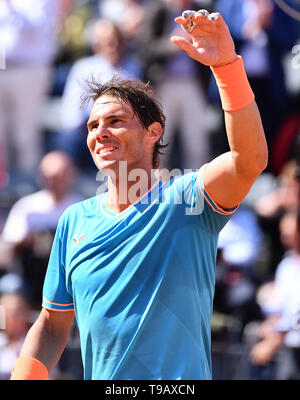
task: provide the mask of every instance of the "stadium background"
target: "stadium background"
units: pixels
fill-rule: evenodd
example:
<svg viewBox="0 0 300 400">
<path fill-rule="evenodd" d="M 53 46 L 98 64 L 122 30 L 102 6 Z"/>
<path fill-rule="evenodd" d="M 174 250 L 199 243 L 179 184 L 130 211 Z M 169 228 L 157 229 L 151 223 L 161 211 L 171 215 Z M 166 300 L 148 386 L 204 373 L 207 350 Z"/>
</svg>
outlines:
<svg viewBox="0 0 300 400">
<path fill-rule="evenodd" d="M 174 50 L 167 39 L 176 28 L 171 21 L 178 10 L 173 8 L 176 2 L 189 9 L 204 9 L 221 11 L 231 30 L 238 52 L 243 55 L 247 73 L 261 111 L 269 148 L 269 165 L 220 236 L 216 275 L 216 289 L 212 327 L 213 375 L 215 379 L 299 379 L 299 324 L 294 324 L 294 339 L 285 342 L 272 360 L 264 366 L 257 366 L 251 361 L 250 353 L 257 338 L 257 329 L 267 316 L 279 314 L 273 283 L 283 262 L 293 254 L 292 264 L 300 270 L 297 224 L 299 207 L 300 120 L 300 5 L 298 1 L 258 0 L 160 0 L 69 0 L 53 1 L 41 0 L 36 10 L 18 8 L 19 0 L 5 0 L 0 6 L 0 47 L 2 55 L 0 77 L 0 304 L 7 318 L 0 332 L 0 379 L 7 379 L 28 328 L 39 312 L 42 283 L 58 217 L 68 204 L 95 195 L 100 181 L 85 146 L 87 109 L 80 108 L 79 100 L 82 87 L 77 83 L 92 72 L 105 80 L 118 71 L 125 76 L 140 78 L 152 84 L 166 108 L 170 144 L 166 161 L 170 168 L 195 168 L 228 148 L 217 90 L 209 70 L 191 62 Z M 50 379 L 82 379 L 78 330 L 74 323 L 66 349 Z M 195 139 L 187 147 L 184 132 L 192 126 L 191 137 Z M 300 277 L 293 287 L 300 293 Z M 11 51 L 5 52 L 7 43 L 11 46 Z"/>
</svg>

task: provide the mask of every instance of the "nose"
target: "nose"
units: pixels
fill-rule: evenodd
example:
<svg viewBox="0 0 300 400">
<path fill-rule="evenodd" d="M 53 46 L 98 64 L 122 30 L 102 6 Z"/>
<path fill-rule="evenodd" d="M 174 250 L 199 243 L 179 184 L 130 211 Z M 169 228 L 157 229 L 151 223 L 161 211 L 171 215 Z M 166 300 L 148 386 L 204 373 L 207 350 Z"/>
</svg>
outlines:
<svg viewBox="0 0 300 400">
<path fill-rule="evenodd" d="M 109 129 L 106 128 L 104 124 L 99 124 L 95 132 L 95 139 L 97 140 L 106 139 L 111 137 L 111 133 L 110 133 Z"/>
</svg>

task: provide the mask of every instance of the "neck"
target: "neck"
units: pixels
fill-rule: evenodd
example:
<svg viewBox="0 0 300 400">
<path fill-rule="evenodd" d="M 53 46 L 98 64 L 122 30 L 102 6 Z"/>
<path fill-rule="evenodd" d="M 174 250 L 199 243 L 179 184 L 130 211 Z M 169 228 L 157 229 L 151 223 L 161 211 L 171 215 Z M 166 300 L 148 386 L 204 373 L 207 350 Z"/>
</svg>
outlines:
<svg viewBox="0 0 300 400">
<path fill-rule="evenodd" d="M 110 210 L 116 213 L 120 213 L 136 202 L 140 198 L 158 181 L 158 171 L 150 168 L 149 170 L 141 169 L 137 169 L 130 171 L 125 170 L 120 168 L 119 172 L 115 177 L 109 176 L 108 179 L 108 183 L 107 206 Z"/>
<path fill-rule="evenodd" d="M 51 195 L 55 204 L 57 204 L 61 202 L 66 196 L 66 194 L 64 193 L 59 193 L 51 192 Z"/>
</svg>

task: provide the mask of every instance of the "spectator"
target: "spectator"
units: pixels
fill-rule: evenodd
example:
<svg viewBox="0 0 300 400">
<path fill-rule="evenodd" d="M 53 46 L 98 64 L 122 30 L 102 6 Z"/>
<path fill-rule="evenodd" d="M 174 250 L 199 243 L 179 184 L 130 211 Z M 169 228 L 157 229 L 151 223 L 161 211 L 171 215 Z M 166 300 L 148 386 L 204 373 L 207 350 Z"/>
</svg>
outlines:
<svg viewBox="0 0 300 400">
<path fill-rule="evenodd" d="M 86 166 L 86 162 L 90 162 L 90 157 L 88 151 L 82 151 L 87 148 L 85 144 L 86 132 L 86 124 L 90 110 L 81 106 L 81 96 L 84 92 L 86 80 L 90 80 L 93 77 L 103 83 L 108 80 L 119 71 L 123 77 L 140 77 L 141 71 L 138 61 L 133 57 L 128 55 L 124 44 L 123 37 L 118 27 L 108 20 L 100 19 L 95 23 L 92 38 L 92 46 L 94 54 L 79 60 L 73 65 L 68 77 L 63 95 L 61 113 L 62 133 L 56 136 L 57 141 L 56 146 L 72 154 L 75 160 L 80 163 L 80 159 L 85 158 L 81 162 L 81 166 Z M 84 161 L 87 155 L 88 161 Z M 69 140 L 72 134 L 72 141 Z"/>
<path fill-rule="evenodd" d="M 48 153 L 44 156 L 40 164 L 40 182 L 42 189 L 32 194 L 26 196 L 20 199 L 15 203 L 10 212 L 6 221 L 2 234 L 2 240 L 10 245 L 13 249 L 13 254 L 21 259 L 24 276 L 30 286 L 33 293 L 34 305 L 40 306 L 42 284 L 49 253 L 52 243 L 53 237 L 59 218 L 63 212 L 69 205 L 81 200 L 80 196 L 73 192 L 73 188 L 75 177 L 75 171 L 72 163 L 68 156 L 61 152 L 56 151 Z"/>
<path fill-rule="evenodd" d="M 5 380 L 9 379 L 11 371 L 17 358 L 28 330 L 29 326 L 31 307 L 24 290 L 24 284 L 19 276 L 12 274 L 8 274 L 0 280 L 1 287 L 0 298 L 1 316 L 5 322 L 3 327 L 6 329 L 2 332 L 0 332 L 0 380 Z"/>
<path fill-rule="evenodd" d="M 5 147 L 6 163 L 10 172 L 14 170 L 29 178 L 34 174 L 39 161 L 43 153 L 43 141 L 40 123 L 40 108 L 44 100 L 51 82 L 52 63 L 56 53 L 56 39 L 55 34 L 59 28 L 60 16 L 60 8 L 67 0 L 61 2 L 57 0 L 41 0 L 37 2 L 33 0 L 5 0 L 0 2 L 0 48 L 5 49 L 6 63 L 6 70 L 1 71 L 0 78 L 0 145 Z"/>
<path fill-rule="evenodd" d="M 188 0 L 159 0 L 152 3 L 147 12 L 147 17 L 140 33 L 140 57 L 144 67 L 144 79 L 149 81 L 155 88 L 163 103 L 166 117 L 166 125 L 164 141 L 170 145 L 162 162 L 167 167 L 197 168 L 209 159 L 208 139 L 204 122 L 207 103 L 205 91 L 205 83 L 208 79 L 207 70 L 201 65 L 190 58 L 170 42 L 170 36 L 175 35 L 185 36 L 184 32 L 174 21 L 175 16 L 180 15 L 184 9 L 201 9 L 201 3 Z M 180 157 L 182 161 L 181 166 L 178 160 L 172 159 L 172 149 L 174 145 L 177 128 L 182 136 Z M 204 8 L 209 9 L 206 3 Z"/>
<path fill-rule="evenodd" d="M 281 239 L 287 251 L 283 259 L 278 266 L 276 273 L 272 291 L 270 291 L 271 295 L 267 296 L 262 305 L 266 318 L 259 328 L 257 335 L 258 342 L 254 346 L 251 352 L 251 359 L 254 364 L 261 366 L 269 364 L 275 356 L 279 349 L 284 346 L 288 348 L 293 358 L 295 369 L 289 368 L 289 373 L 284 379 L 299 379 L 300 375 L 300 335 L 299 326 L 300 304 L 300 271 L 299 238 L 299 233 L 297 229 L 297 212 L 293 210 L 286 212 L 280 221 L 280 225 Z"/>
<path fill-rule="evenodd" d="M 9 273 L 0 279 L 0 329 L 4 329 L 2 333 L 0 330 L 0 380 L 8 380 L 15 362 L 23 344 L 24 340 L 34 318 L 30 296 L 30 292 L 25 282 L 20 275 L 13 273 Z M 61 359 L 65 362 L 59 364 L 50 375 L 49 379 L 74 379 L 72 372 L 74 368 L 69 362 L 69 358 L 72 357 L 70 361 L 77 362 L 77 366 L 76 371 L 80 372 L 81 364 L 80 358 L 74 356 L 67 347 Z"/>
<path fill-rule="evenodd" d="M 32 233 L 48 230 L 55 230 L 59 218 L 66 207 L 75 202 L 80 200 L 80 197 L 72 192 L 75 179 L 75 171 L 71 161 L 67 155 L 61 152 L 55 151 L 45 155 L 41 161 L 40 166 L 40 183 L 43 188 L 37 192 L 27 196 L 17 201 L 11 210 L 3 230 L 2 237 L 5 241 L 12 243 L 23 243 L 27 241 Z"/>
<path fill-rule="evenodd" d="M 272 149 L 272 153 L 270 156 L 270 163 L 273 174 L 278 175 L 283 167 L 288 161 L 290 158 L 294 158 L 299 159 L 300 153 L 299 144 L 300 146 L 300 90 L 298 94 L 291 101 L 289 109 L 286 117 L 280 125 L 276 134 L 273 144 Z"/>
<path fill-rule="evenodd" d="M 254 207 L 259 219 L 259 223 L 265 235 L 265 243 L 269 243 L 267 251 L 269 254 L 267 264 L 266 273 L 273 276 L 278 264 L 281 260 L 285 250 L 282 245 L 279 229 L 279 221 L 283 213 L 291 208 L 296 208 L 298 204 L 298 183 L 296 177 L 296 169 L 297 165 L 295 160 L 291 160 L 285 164 L 280 174 L 277 178 L 277 186 L 274 190 L 260 198 L 259 198 Z"/>
<path fill-rule="evenodd" d="M 219 253 L 216 271 L 216 283 L 214 303 L 214 311 L 221 312 L 237 319 L 240 324 L 239 328 L 231 338 L 231 339 L 238 342 L 242 338 L 243 330 L 247 323 L 260 317 L 259 308 L 255 300 L 256 289 L 257 287 L 255 270 L 256 264 L 260 255 L 260 251 L 262 240 L 262 233 L 259 227 L 256 216 L 252 210 L 241 205 L 236 213 L 220 233 L 218 244 Z"/>
<path fill-rule="evenodd" d="M 281 212 L 297 206 L 298 198 L 297 196 L 298 192 L 298 186 L 296 176 L 296 160 L 289 160 L 284 166 L 278 178 L 278 186 L 275 190 L 258 200 L 255 206 L 256 211 L 261 217 L 271 218 L 277 215 Z"/>
<path fill-rule="evenodd" d="M 127 41 L 134 40 L 142 26 L 145 16 L 145 11 L 144 7 L 140 3 L 142 2 L 139 0 L 119 0 L 112 2 L 108 0 L 100 0 L 99 3 L 99 9 L 101 17 L 110 20 L 118 26 Z"/>
</svg>

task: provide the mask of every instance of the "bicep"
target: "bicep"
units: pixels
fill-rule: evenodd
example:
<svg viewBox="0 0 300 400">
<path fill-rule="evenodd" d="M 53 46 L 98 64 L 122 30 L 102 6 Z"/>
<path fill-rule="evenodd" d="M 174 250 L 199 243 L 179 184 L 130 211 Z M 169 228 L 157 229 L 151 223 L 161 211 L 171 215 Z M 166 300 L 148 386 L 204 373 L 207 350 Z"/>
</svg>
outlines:
<svg viewBox="0 0 300 400">
<path fill-rule="evenodd" d="M 64 337 L 68 336 L 70 329 L 74 319 L 74 310 L 66 311 L 62 311 L 50 310 L 43 307 L 39 317 L 43 325 L 45 325 L 54 333 L 59 336 Z"/>
</svg>

